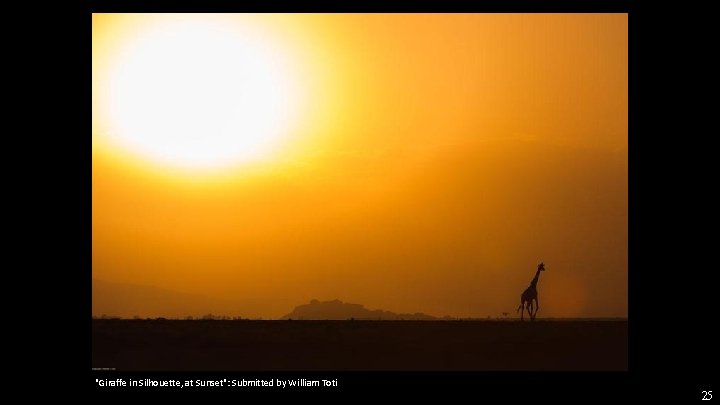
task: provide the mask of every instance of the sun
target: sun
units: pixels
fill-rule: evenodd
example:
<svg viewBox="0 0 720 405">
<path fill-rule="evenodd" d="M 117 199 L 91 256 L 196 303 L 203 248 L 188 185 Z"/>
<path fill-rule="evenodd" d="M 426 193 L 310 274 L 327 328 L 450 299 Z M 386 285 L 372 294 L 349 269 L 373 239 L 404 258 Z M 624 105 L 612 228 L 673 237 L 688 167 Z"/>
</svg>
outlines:
<svg viewBox="0 0 720 405">
<path fill-rule="evenodd" d="M 290 63 L 280 47 L 249 27 L 241 24 L 195 17 L 177 17 L 159 21 L 133 32 L 123 44 L 111 62 L 105 86 L 105 111 L 109 124 L 108 136 L 119 145 L 139 155 L 170 166 L 186 168 L 218 168 L 268 157 L 284 139 L 297 118 L 300 103 L 296 84 L 292 79 Z"/>
</svg>

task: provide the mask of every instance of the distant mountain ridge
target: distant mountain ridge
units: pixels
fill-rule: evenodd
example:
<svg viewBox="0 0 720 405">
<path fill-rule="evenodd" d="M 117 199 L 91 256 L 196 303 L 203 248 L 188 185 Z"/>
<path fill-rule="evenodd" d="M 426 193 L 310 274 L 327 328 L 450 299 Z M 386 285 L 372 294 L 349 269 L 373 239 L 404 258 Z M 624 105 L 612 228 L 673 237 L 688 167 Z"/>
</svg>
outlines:
<svg viewBox="0 0 720 405">
<path fill-rule="evenodd" d="M 154 318 L 161 317 L 173 319 L 200 318 L 210 314 L 217 316 L 225 316 L 257 319 L 261 318 L 261 308 L 269 304 L 279 308 L 276 313 L 287 309 L 289 305 L 278 302 L 239 298 L 231 301 L 206 295 L 186 293 L 154 286 L 106 281 L 92 278 L 92 313 L 94 317 L 145 318 Z M 426 320 L 453 319 L 449 317 L 440 318 L 422 313 L 397 313 L 381 310 L 370 310 L 359 304 L 346 303 L 339 300 L 321 301 L 314 299 L 310 303 L 297 306 L 289 313 L 279 319 L 308 320 Z M 264 319 L 278 319 L 272 316 Z"/>
<path fill-rule="evenodd" d="M 298 320 L 346 320 L 350 319 L 363 320 L 438 320 L 439 318 L 422 313 L 406 314 L 380 310 L 370 310 L 359 304 L 345 303 L 337 299 L 330 301 L 321 301 L 314 299 L 310 303 L 297 306 L 293 311 L 281 318 L 285 320 L 289 319 Z"/>
<path fill-rule="evenodd" d="M 249 318 L 253 319 L 262 318 L 273 318 L 285 312 L 290 304 L 283 300 L 250 298 L 238 297 L 234 299 L 228 299 L 199 294 L 186 293 L 149 285 L 114 282 L 92 278 L 92 314 L 99 317 L 103 315 L 124 318 L 143 317 L 162 317 L 178 319 L 184 319 L 190 316 L 195 317 L 201 317 L 207 315 Z M 275 312 L 275 316 L 269 317 L 265 312 Z"/>
<path fill-rule="evenodd" d="M 152 286 L 110 282 L 92 278 L 92 311 L 95 316 L 105 315 L 129 318 L 138 315 L 142 317 L 155 317 L 184 318 L 188 316 L 201 316 L 209 313 L 220 314 L 230 312 L 234 315 L 241 311 L 228 311 L 229 304 L 220 300 L 198 294 L 189 294 Z"/>
</svg>

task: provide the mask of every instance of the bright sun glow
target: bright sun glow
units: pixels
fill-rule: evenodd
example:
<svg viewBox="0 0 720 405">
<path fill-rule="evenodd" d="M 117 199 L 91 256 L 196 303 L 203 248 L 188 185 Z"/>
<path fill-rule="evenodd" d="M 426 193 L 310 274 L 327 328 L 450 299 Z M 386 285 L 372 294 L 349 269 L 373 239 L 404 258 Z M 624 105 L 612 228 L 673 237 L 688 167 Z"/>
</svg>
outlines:
<svg viewBox="0 0 720 405">
<path fill-rule="evenodd" d="M 179 18 L 156 24 L 150 29 L 138 32 L 117 56 L 109 76 L 108 112 L 111 125 L 110 135 L 117 142 L 146 157 L 169 165 L 190 168 L 215 168 L 266 157 L 287 133 L 297 114 L 298 101 L 285 56 L 279 53 L 276 45 L 270 44 L 257 32 L 224 23 Z"/>
</svg>

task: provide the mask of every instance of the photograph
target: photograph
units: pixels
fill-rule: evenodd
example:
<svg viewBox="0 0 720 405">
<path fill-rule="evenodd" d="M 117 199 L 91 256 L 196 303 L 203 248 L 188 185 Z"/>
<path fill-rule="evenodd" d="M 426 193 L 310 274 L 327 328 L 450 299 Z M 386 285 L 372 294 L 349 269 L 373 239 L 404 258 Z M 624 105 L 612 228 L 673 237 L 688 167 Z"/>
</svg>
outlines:
<svg viewBox="0 0 720 405">
<path fill-rule="evenodd" d="M 111 384 L 116 372 L 329 372 L 527 372 L 628 372 L 628 13 L 93 13 L 92 21 L 92 267 L 85 279 L 92 284 L 92 367 L 95 385 Z M 303 386 L 338 384 L 331 379 L 298 376 L 270 382 Z"/>
</svg>

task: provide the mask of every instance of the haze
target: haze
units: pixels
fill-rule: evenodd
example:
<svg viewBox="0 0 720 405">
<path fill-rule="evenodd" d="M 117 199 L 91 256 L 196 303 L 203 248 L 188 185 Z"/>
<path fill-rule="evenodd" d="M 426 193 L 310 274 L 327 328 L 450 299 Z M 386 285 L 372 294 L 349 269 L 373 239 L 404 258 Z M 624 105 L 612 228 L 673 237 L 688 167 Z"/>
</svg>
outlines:
<svg viewBox="0 0 720 405">
<path fill-rule="evenodd" d="M 251 317 L 278 318 L 311 299 L 344 301 L 399 313 L 421 312 L 435 316 L 484 317 L 514 312 L 540 261 L 547 264 L 538 284 L 541 307 L 538 317 L 627 317 L 628 233 L 627 14 L 502 15 L 444 14 L 236 15 L 237 25 L 250 21 L 274 34 L 304 89 L 303 117 L 272 156 L 260 162 L 241 164 L 214 175 L 189 173 L 131 156 L 105 141 L 102 134 L 110 131 L 98 100 L 107 96 L 102 76 L 111 51 L 138 24 L 152 23 L 152 16 L 93 15 L 92 276 L 95 280 L 155 287 L 207 297 L 219 303 L 196 311 Z M 154 314 L 151 296 L 146 302 L 114 303 L 101 311 L 129 316 Z"/>
</svg>

